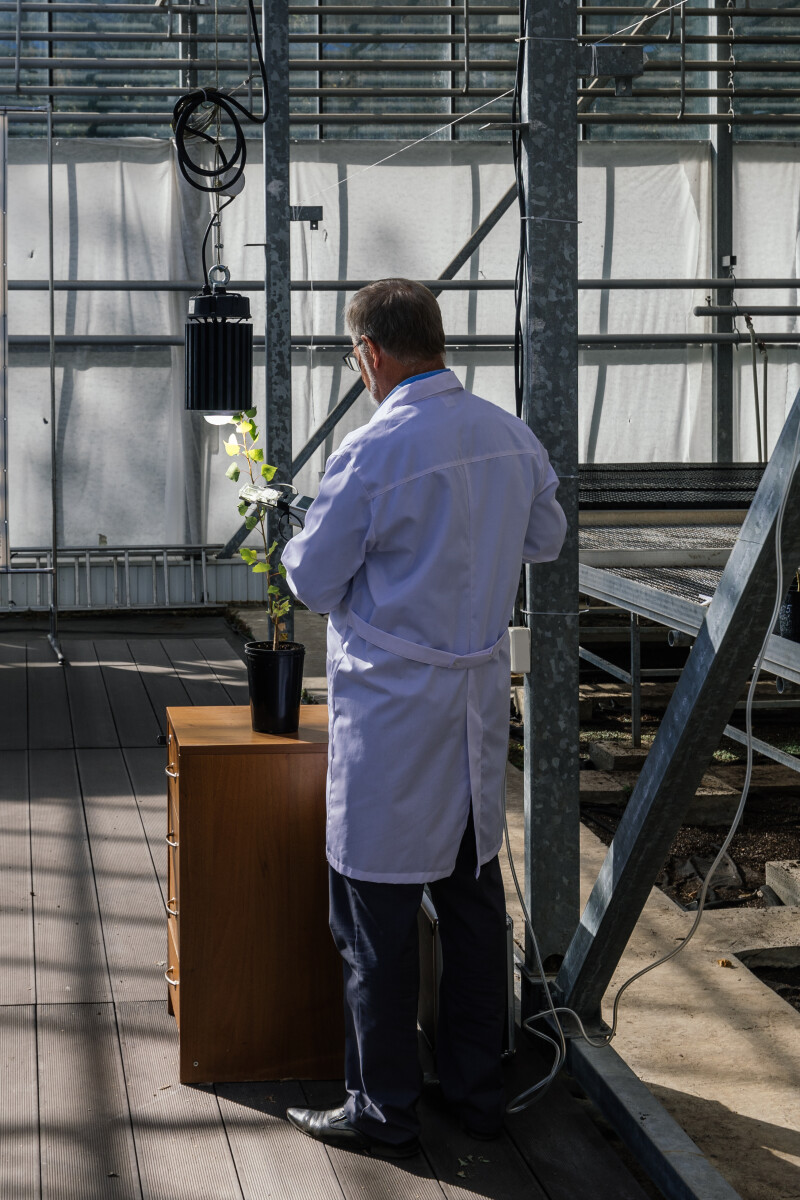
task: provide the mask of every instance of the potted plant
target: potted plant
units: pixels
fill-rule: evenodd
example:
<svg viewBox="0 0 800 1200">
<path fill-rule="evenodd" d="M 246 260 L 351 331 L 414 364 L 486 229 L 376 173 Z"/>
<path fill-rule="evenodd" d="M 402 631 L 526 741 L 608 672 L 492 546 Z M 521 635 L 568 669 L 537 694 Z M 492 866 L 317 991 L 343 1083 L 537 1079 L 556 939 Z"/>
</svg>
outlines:
<svg viewBox="0 0 800 1200">
<path fill-rule="evenodd" d="M 294 733 L 298 729 L 303 675 L 304 645 L 286 640 L 283 621 L 291 608 L 291 599 L 278 582 L 286 576 L 285 567 L 275 559 L 279 543 L 268 544 L 265 510 L 260 509 L 248 516 L 250 505 L 242 500 L 237 509 L 246 519 L 247 530 L 259 529 L 262 548 L 241 547 L 238 553 L 254 574 L 267 575 L 267 612 L 273 631 L 271 641 L 252 641 L 245 644 L 245 653 L 248 675 L 252 728 L 257 732 L 276 734 Z M 256 410 L 250 409 L 233 415 L 230 420 L 235 429 L 223 443 L 227 454 L 236 460 L 229 465 L 225 475 L 235 483 L 240 479 L 241 471 L 238 460 L 244 459 L 252 485 L 256 484 L 256 469 L 267 484 L 273 479 L 276 468 L 264 462 L 263 450 L 256 445 L 259 435 L 255 422 Z"/>
</svg>

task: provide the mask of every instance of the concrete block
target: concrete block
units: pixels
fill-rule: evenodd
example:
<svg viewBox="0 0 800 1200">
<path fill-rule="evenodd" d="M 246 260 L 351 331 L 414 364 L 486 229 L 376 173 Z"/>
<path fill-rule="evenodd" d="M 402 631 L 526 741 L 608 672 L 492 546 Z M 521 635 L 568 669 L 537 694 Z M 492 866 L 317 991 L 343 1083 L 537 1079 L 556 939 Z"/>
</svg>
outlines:
<svg viewBox="0 0 800 1200">
<path fill-rule="evenodd" d="M 750 795 L 791 795 L 800 793 L 800 773 L 777 763 L 759 764 L 753 767 L 750 790 Z M 737 764 L 713 764 L 713 773 L 731 787 L 741 792 L 745 776 L 745 766 Z"/>
<path fill-rule="evenodd" d="M 613 776 L 598 770 L 580 770 L 579 775 L 579 790 L 581 802 L 597 804 L 617 804 L 624 803 L 630 792 Z"/>
<path fill-rule="evenodd" d="M 592 761 L 600 771 L 640 771 L 647 759 L 647 747 L 634 748 L 627 742 L 599 741 L 592 743 L 589 754 Z"/>
<path fill-rule="evenodd" d="M 774 890 L 786 906 L 800 906 L 800 861 L 793 860 L 766 863 L 766 884 Z"/>
<path fill-rule="evenodd" d="M 703 777 L 700 785 L 683 821 L 687 825 L 712 827 L 728 823 L 734 817 L 741 793 L 717 777 L 715 773 L 707 772 Z M 638 780 L 638 771 L 614 771 L 614 777 L 629 796 Z"/>
<path fill-rule="evenodd" d="M 682 823 L 689 825 L 714 826 L 728 823 L 734 818 L 740 797 L 740 791 L 717 776 L 715 772 L 707 772 L 702 778 L 701 783 Z"/>
</svg>

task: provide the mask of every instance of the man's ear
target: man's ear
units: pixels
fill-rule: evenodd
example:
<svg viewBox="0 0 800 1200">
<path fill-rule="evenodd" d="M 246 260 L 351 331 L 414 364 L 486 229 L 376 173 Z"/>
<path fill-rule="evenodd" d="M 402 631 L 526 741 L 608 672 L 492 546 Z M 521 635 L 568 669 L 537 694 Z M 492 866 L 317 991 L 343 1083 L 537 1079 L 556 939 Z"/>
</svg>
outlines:
<svg viewBox="0 0 800 1200">
<path fill-rule="evenodd" d="M 362 335 L 361 341 L 368 350 L 373 367 L 379 366 L 382 356 L 381 349 L 379 345 L 366 335 Z"/>
</svg>

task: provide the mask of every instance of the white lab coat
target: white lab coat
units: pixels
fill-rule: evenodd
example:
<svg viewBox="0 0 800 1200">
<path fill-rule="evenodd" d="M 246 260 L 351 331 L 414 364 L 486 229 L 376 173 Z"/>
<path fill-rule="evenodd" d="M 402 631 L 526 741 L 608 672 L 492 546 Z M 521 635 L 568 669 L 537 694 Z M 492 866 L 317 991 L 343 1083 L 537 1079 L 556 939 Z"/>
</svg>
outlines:
<svg viewBox="0 0 800 1200">
<path fill-rule="evenodd" d="M 507 630 L 523 561 L 542 562 L 558 557 L 567 523 L 555 496 L 558 481 L 543 447 L 523 422 L 464 390 L 450 370 L 398 386 L 380 406 L 369 423 L 347 436 L 331 458 L 303 530 L 294 536 L 282 554 L 290 588 L 312 611 L 329 612 L 327 656 L 330 735 L 327 795 L 327 858 L 337 872 L 362 880 L 408 883 L 436 880 L 452 873 L 472 798 L 479 866 L 494 857 L 502 843 L 503 789 L 509 718 L 509 659 Z"/>
</svg>

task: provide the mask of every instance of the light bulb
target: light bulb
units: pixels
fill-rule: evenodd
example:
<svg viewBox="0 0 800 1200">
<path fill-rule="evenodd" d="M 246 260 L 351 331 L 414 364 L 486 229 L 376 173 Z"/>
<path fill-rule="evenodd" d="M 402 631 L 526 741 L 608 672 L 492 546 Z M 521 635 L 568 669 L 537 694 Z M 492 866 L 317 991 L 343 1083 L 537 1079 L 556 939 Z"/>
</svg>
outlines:
<svg viewBox="0 0 800 1200">
<path fill-rule="evenodd" d="M 233 422 L 233 414 L 208 413 L 204 413 L 204 420 L 210 424 L 216 426 L 222 426 L 222 425 Z"/>
</svg>

